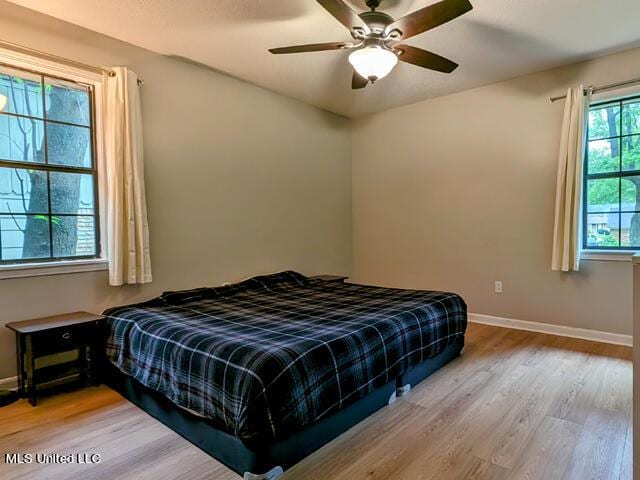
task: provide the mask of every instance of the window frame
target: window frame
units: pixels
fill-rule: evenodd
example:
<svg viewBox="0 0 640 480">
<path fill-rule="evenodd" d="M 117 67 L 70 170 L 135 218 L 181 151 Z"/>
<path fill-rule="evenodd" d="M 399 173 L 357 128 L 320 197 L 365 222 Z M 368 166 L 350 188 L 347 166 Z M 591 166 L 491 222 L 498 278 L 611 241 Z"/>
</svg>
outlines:
<svg viewBox="0 0 640 480">
<path fill-rule="evenodd" d="M 58 171 L 90 173 L 94 176 L 94 220 L 96 240 L 95 255 L 87 255 L 71 257 L 24 259 L 18 259 L 7 261 L 0 261 L 0 279 L 8 278 L 101 270 L 107 269 L 108 255 L 104 235 L 106 231 L 105 212 L 105 197 L 106 187 L 104 161 L 103 122 L 103 75 L 93 71 L 86 70 L 66 64 L 62 58 L 59 62 L 16 51 L 0 48 L 0 66 L 17 69 L 45 77 L 80 84 L 87 87 L 90 93 L 91 111 L 90 129 L 93 159 L 92 168 L 76 168 L 57 165 L 52 168 L 48 165 L 35 164 L 28 166 L 49 171 Z M 24 167 L 24 162 L 1 161 L 3 167 L 16 168 Z"/>
<path fill-rule="evenodd" d="M 613 178 L 618 179 L 619 186 L 618 203 L 618 212 L 604 212 L 608 214 L 613 213 L 618 214 L 618 225 L 622 231 L 622 214 L 629 214 L 640 213 L 640 209 L 632 212 L 622 211 L 622 178 L 640 175 L 640 169 L 624 171 L 622 167 L 623 151 L 622 139 L 631 136 L 640 136 L 640 134 L 622 134 L 622 110 L 624 102 L 636 100 L 640 101 L 640 93 L 635 93 L 613 98 L 605 99 L 590 104 L 587 109 L 585 121 L 586 126 L 585 133 L 584 158 L 582 176 L 582 194 L 581 237 L 581 250 L 585 259 L 600 260 L 608 259 L 615 260 L 626 260 L 633 253 L 640 250 L 640 246 L 598 246 L 588 245 L 588 215 L 599 212 L 588 212 L 588 180 Z M 596 141 L 619 139 L 619 170 L 614 172 L 595 173 L 589 174 L 589 114 L 592 109 L 602 108 L 609 105 L 616 105 L 620 108 L 619 123 L 618 127 L 619 135 L 609 137 L 592 139 Z M 604 255 L 611 256 L 611 258 L 605 258 Z M 620 232 L 620 243 L 622 237 Z"/>
</svg>

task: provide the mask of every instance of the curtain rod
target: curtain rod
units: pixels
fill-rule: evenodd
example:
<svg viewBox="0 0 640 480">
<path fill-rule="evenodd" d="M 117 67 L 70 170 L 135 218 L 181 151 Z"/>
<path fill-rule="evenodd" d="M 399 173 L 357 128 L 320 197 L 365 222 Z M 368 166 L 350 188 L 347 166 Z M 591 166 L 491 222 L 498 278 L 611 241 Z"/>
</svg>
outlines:
<svg viewBox="0 0 640 480">
<path fill-rule="evenodd" d="M 586 95 L 588 91 L 592 91 L 594 93 L 605 91 L 617 88 L 640 83 L 640 77 L 636 78 L 625 81 L 613 83 L 596 87 L 590 87 L 584 90 L 584 94 Z M 552 102 L 564 99 L 566 98 L 566 94 L 559 96 L 551 97 L 548 99 Z"/>
<path fill-rule="evenodd" d="M 21 53 L 37 56 L 47 60 L 51 60 L 74 67 L 79 68 L 97 73 L 106 73 L 111 77 L 115 76 L 115 72 L 109 68 L 96 66 L 83 63 L 78 61 L 72 60 L 53 54 L 28 47 L 3 40 L 0 40 L 0 46 Z M 138 85 L 144 85 L 144 80 L 139 78 L 137 81 Z"/>
</svg>

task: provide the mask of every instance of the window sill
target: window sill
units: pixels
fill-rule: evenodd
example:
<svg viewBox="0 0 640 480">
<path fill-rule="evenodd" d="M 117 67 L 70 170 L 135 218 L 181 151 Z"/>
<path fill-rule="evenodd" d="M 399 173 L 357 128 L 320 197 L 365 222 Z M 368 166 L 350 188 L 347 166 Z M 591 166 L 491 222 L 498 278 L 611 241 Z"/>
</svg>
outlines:
<svg viewBox="0 0 640 480">
<path fill-rule="evenodd" d="M 626 251 L 604 250 L 586 250 L 582 251 L 580 256 L 581 260 L 592 261 L 616 261 L 631 262 L 633 257 L 636 252 L 634 251 Z"/>
<path fill-rule="evenodd" d="M 89 259 L 87 260 L 72 260 L 49 263 L 44 262 L 40 263 L 18 264 L 0 265 L 0 280 L 4 279 L 54 275 L 107 270 L 109 262 L 105 259 Z"/>
</svg>

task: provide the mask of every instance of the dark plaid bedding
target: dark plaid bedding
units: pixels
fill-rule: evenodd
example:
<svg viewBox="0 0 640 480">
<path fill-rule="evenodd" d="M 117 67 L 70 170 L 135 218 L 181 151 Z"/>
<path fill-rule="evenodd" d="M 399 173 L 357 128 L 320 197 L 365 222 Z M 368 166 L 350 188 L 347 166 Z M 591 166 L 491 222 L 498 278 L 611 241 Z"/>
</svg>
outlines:
<svg viewBox="0 0 640 480">
<path fill-rule="evenodd" d="M 211 419 L 221 428 L 245 440 L 280 439 L 332 413 L 392 380 L 412 366 L 438 354 L 466 331 L 466 306 L 462 298 L 453 293 L 391 289 L 309 279 L 294 272 L 283 273 L 258 277 L 230 286 L 168 293 L 143 304 L 114 308 L 106 311 L 110 331 L 107 348 L 111 362 L 144 385 L 163 394 L 176 404 Z"/>
</svg>

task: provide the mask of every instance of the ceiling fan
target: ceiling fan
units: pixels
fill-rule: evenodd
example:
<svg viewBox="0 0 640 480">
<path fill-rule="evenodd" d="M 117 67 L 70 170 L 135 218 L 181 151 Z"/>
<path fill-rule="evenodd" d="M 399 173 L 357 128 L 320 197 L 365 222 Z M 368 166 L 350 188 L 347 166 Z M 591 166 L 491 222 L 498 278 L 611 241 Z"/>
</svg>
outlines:
<svg viewBox="0 0 640 480">
<path fill-rule="evenodd" d="M 425 68 L 445 73 L 450 73 L 457 68 L 458 64 L 434 53 L 418 48 L 400 42 L 457 18 L 473 8 L 469 0 L 443 0 L 416 11 L 397 20 L 382 12 L 376 11 L 380 4 L 380 0 L 367 0 L 366 5 L 372 10 L 358 14 L 341 0 L 315 0 L 342 24 L 350 30 L 352 36 L 356 42 L 337 42 L 303 45 L 269 49 L 272 54 L 282 54 L 354 49 L 348 58 L 355 70 L 352 81 L 352 89 L 360 89 L 388 75 L 396 65 L 398 60 Z"/>
</svg>

